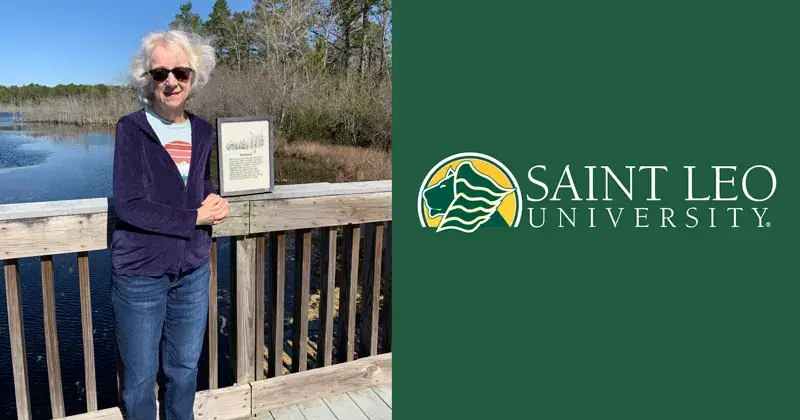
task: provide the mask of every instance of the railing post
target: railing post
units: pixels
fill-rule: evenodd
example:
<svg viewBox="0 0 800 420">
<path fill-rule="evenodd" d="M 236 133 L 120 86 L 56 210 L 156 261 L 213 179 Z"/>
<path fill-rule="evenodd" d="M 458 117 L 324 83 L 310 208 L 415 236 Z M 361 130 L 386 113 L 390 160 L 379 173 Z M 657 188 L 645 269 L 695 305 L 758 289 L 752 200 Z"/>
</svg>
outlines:
<svg viewBox="0 0 800 420">
<path fill-rule="evenodd" d="M 285 265 L 286 232 L 272 232 L 270 236 L 269 252 L 270 256 L 270 279 L 267 292 L 268 298 L 267 308 L 269 329 L 268 350 L 269 354 L 267 378 L 281 376 L 283 372 L 283 365 L 284 317 Z"/>
<path fill-rule="evenodd" d="M 265 274 L 266 252 L 266 234 L 261 233 L 256 236 L 254 261 L 255 275 L 255 281 L 254 304 L 255 309 L 254 322 L 255 327 L 254 331 L 255 381 L 264 379 L 265 375 L 264 363 L 265 333 Z"/>
<path fill-rule="evenodd" d="M 62 386 L 62 382 L 57 334 L 54 289 L 53 260 L 51 255 L 41 256 L 41 270 L 42 286 L 44 331 L 48 372 L 48 379 L 50 394 L 51 411 L 53 418 L 65 417 L 65 411 Z"/>
<path fill-rule="evenodd" d="M 349 224 L 345 226 L 344 235 L 342 278 L 340 290 L 339 315 L 339 342 L 337 348 L 337 363 L 354 361 L 355 351 L 355 332 L 356 304 L 359 266 L 361 226 Z"/>
<path fill-rule="evenodd" d="M 382 272 L 384 300 L 382 326 L 383 328 L 382 353 L 392 352 L 392 287 L 391 272 L 392 250 L 392 221 L 387 221 L 385 231 L 385 244 L 382 261 Z"/>
<path fill-rule="evenodd" d="M 233 300 L 232 311 L 235 307 L 235 339 L 231 354 L 235 359 L 233 363 L 235 370 L 236 384 L 244 384 L 254 381 L 256 376 L 255 369 L 255 306 L 256 274 L 255 270 L 256 246 L 256 237 L 249 236 L 237 236 L 231 244 L 234 258 L 230 259 L 233 265 L 232 270 L 231 286 L 236 290 L 231 293 Z"/>
<path fill-rule="evenodd" d="M 217 240 L 214 237 L 210 251 L 210 267 L 209 290 L 209 305 L 206 337 L 208 341 L 209 375 L 208 379 L 209 383 L 209 389 L 218 389 L 218 321 L 217 323 L 218 312 L 217 292 L 218 278 Z"/>
<path fill-rule="evenodd" d="M 308 229 L 295 230 L 295 250 L 293 320 L 292 357 L 292 372 L 301 372 L 307 370 L 307 353 L 309 306 L 309 299 L 312 231 Z"/>
<path fill-rule="evenodd" d="M 364 357 L 377 354 L 378 344 L 378 327 L 381 271 L 383 244 L 383 224 L 370 223 L 365 230 L 364 269 L 361 302 L 361 320 L 359 342 L 359 356 Z"/>
<path fill-rule="evenodd" d="M 17 259 L 5 260 L 4 267 L 6 292 L 11 353 L 17 413 L 17 419 L 26 420 L 31 418 L 31 411 L 25 340 L 24 336 L 22 303 L 19 279 L 19 264 Z"/>
</svg>

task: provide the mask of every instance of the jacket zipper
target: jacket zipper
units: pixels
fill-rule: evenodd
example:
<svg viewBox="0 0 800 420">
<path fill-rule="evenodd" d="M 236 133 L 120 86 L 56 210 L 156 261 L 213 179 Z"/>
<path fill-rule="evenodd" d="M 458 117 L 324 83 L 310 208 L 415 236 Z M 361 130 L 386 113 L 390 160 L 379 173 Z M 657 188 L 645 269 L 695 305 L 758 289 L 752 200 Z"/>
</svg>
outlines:
<svg viewBox="0 0 800 420">
<path fill-rule="evenodd" d="M 181 241 L 181 250 L 179 264 L 179 270 L 178 268 L 179 275 L 183 273 L 183 267 L 185 256 L 185 250 L 187 243 L 187 241 Z M 186 208 L 187 196 L 187 185 L 184 185 L 182 192 L 182 196 L 184 208 Z M 192 237 L 191 235 L 188 242 L 190 242 Z"/>
</svg>

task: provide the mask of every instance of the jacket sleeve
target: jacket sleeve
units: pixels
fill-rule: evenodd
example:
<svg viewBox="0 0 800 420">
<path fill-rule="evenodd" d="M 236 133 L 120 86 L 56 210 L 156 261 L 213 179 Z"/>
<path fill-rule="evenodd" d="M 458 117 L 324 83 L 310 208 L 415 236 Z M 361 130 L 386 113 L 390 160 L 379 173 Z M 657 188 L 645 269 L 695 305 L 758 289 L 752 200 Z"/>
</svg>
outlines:
<svg viewBox="0 0 800 420">
<path fill-rule="evenodd" d="M 187 238 L 191 237 L 196 226 L 197 210 L 173 207 L 152 201 L 146 195 L 143 184 L 143 166 L 141 160 L 140 145 L 139 140 L 126 129 L 124 121 L 120 120 L 116 125 L 115 144 L 113 167 L 113 203 L 115 212 L 120 219 L 138 228 L 157 233 Z"/>
</svg>

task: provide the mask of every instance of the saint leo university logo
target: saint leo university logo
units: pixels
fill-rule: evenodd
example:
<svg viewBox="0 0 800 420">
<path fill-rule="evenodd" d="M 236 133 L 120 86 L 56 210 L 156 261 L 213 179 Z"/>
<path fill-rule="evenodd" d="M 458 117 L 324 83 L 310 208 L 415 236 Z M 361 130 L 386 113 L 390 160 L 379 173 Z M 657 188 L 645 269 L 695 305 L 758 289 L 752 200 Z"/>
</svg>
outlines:
<svg viewBox="0 0 800 420">
<path fill-rule="evenodd" d="M 481 227 L 518 227 L 522 212 L 522 198 L 519 186 L 513 175 L 502 163 L 487 155 L 479 153 L 459 153 L 443 159 L 430 170 L 421 185 L 418 196 L 418 215 L 422 227 L 436 228 L 436 232 L 447 230 L 454 230 L 470 233 Z"/>
</svg>

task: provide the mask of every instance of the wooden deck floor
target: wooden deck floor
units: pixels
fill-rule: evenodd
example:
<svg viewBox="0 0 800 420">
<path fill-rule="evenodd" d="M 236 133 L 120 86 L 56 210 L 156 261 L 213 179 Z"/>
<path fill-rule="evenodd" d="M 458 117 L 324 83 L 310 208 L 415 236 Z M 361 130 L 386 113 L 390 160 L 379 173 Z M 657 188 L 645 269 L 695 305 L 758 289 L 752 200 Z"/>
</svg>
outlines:
<svg viewBox="0 0 800 420">
<path fill-rule="evenodd" d="M 392 403 L 392 384 L 386 384 L 380 386 L 362 389 L 341 394 L 330 397 L 278 408 L 270 411 L 266 414 L 260 414 L 259 418 L 279 420 L 386 420 L 391 419 L 392 413 L 391 407 Z"/>
</svg>

